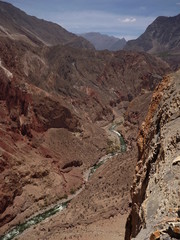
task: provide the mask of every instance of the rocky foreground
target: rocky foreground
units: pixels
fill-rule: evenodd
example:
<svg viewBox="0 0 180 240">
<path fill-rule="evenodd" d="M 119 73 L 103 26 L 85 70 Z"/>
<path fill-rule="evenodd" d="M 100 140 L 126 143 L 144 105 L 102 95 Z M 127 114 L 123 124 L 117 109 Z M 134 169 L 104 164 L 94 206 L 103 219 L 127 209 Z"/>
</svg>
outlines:
<svg viewBox="0 0 180 240">
<path fill-rule="evenodd" d="M 180 71 L 179 71 L 164 78 L 163 80 L 154 92 L 148 114 L 145 121 L 142 125 L 138 139 L 139 159 L 135 171 L 136 171 L 132 189 L 131 188 L 132 202 L 132 209 L 127 223 L 126 234 L 126 239 L 158 239 L 164 240 L 167 239 L 180 239 L 180 106 Z"/>
</svg>

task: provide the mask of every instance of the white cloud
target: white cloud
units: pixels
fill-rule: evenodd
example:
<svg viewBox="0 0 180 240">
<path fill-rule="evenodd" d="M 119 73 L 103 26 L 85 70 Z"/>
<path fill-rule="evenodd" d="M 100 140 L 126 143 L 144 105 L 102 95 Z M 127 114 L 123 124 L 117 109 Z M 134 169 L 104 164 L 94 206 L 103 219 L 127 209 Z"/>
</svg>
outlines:
<svg viewBox="0 0 180 240">
<path fill-rule="evenodd" d="M 132 18 L 126 18 L 122 20 L 122 22 L 127 23 L 131 23 L 136 22 L 136 18 L 130 17 Z"/>
<path fill-rule="evenodd" d="M 177 2 L 176 5 L 180 5 L 180 2 Z"/>
</svg>

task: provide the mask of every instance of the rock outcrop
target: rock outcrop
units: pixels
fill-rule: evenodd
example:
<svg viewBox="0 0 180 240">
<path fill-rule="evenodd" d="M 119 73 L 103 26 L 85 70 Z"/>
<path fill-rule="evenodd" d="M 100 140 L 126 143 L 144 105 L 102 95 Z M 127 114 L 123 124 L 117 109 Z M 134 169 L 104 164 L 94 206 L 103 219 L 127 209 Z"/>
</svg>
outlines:
<svg viewBox="0 0 180 240">
<path fill-rule="evenodd" d="M 156 89 L 153 95 L 147 117 L 140 130 L 138 140 L 139 157 L 135 171 L 135 177 L 131 191 L 132 199 L 132 210 L 127 222 L 126 231 L 126 239 L 150 240 L 155 239 L 159 239 L 163 240 L 168 239 L 180 239 L 180 220 L 179 216 L 180 206 L 180 108 L 180 71 L 176 72 L 176 73 L 166 76 Z"/>
</svg>

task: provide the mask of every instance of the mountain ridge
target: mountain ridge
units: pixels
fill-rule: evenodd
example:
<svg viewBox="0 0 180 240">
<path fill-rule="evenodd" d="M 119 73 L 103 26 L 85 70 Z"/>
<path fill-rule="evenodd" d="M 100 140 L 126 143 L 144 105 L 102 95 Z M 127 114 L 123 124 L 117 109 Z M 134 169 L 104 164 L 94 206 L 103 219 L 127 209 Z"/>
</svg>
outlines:
<svg viewBox="0 0 180 240">
<path fill-rule="evenodd" d="M 126 43 L 126 40 L 124 38 L 120 39 L 113 36 L 109 36 L 105 34 L 102 34 L 98 32 L 91 32 L 87 33 L 81 34 L 79 35 L 83 37 L 86 39 L 91 42 L 94 46 L 96 50 L 104 50 L 115 51 L 122 50 Z"/>
<path fill-rule="evenodd" d="M 140 37 L 135 40 L 131 40 L 127 42 L 126 46 L 124 48 L 125 50 L 142 51 L 148 52 L 148 53 L 157 55 L 167 62 L 175 69 L 179 68 L 180 52 L 180 14 L 177 15 L 173 17 L 168 17 L 162 16 L 158 17 L 149 25 L 145 31 Z"/>
<path fill-rule="evenodd" d="M 59 25 L 42 19 L 38 19 L 37 17 L 31 16 L 27 14 L 23 11 L 13 6 L 12 4 L 0 1 L 0 20 L 1 24 L 0 33 L 6 35 L 11 34 L 13 38 L 22 39 L 22 37 L 27 38 L 31 43 L 38 44 L 55 45 L 59 44 L 64 45 L 68 44 L 68 45 L 76 47 L 76 45 L 80 45 L 81 49 L 82 47 L 91 49 L 95 48 L 86 40 L 74 34 L 69 32 L 63 28 Z"/>
</svg>

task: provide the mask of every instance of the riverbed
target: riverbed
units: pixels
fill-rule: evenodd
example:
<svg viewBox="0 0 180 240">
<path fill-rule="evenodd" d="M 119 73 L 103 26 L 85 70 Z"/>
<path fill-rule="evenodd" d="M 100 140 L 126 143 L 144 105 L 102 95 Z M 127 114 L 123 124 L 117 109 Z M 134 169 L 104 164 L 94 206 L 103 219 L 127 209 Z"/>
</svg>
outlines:
<svg viewBox="0 0 180 240">
<path fill-rule="evenodd" d="M 91 177 L 95 172 L 96 170 L 110 159 L 117 154 L 121 152 L 125 152 L 126 150 L 126 146 L 125 141 L 123 137 L 119 132 L 115 130 L 116 125 L 111 126 L 108 130 L 114 133 L 118 136 L 120 142 L 121 150 L 120 152 L 112 153 L 106 155 L 102 157 L 91 167 L 87 170 L 85 171 L 84 176 L 84 180 L 85 184 L 77 191 L 73 194 L 69 195 L 67 199 L 63 199 L 61 202 L 50 207 L 45 209 L 44 211 L 33 216 L 23 223 L 18 225 L 12 229 L 7 232 L 7 233 L 0 237 L 0 240 L 10 240 L 19 235 L 27 229 L 33 226 L 54 215 L 59 212 L 64 211 L 67 207 L 69 202 L 78 195 L 82 192 L 85 186 L 86 182 L 88 182 Z"/>
</svg>

